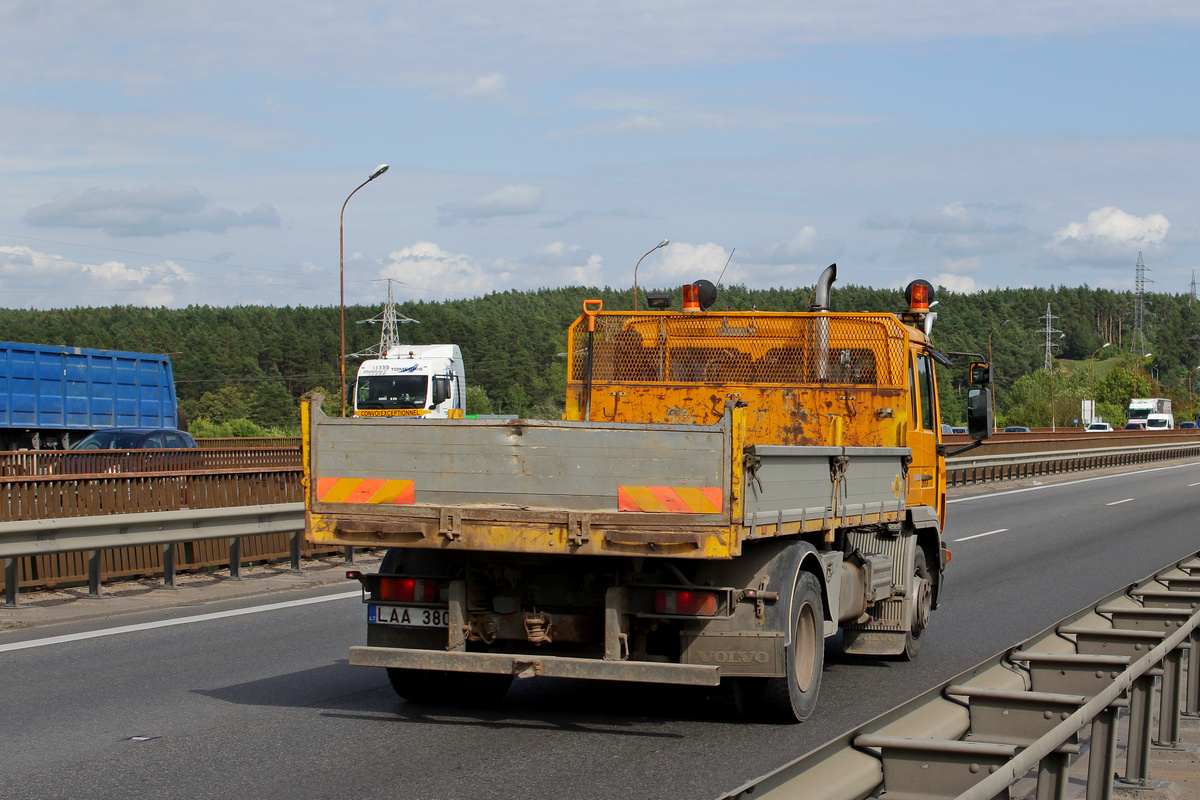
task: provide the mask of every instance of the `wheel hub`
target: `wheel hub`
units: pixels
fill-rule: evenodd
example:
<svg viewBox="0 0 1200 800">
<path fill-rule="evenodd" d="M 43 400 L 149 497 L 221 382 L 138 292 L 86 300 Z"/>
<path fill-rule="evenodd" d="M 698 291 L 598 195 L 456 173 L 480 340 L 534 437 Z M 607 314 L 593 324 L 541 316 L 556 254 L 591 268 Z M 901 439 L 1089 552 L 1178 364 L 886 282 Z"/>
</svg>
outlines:
<svg viewBox="0 0 1200 800">
<path fill-rule="evenodd" d="M 930 620 L 932 607 L 931 594 L 931 584 L 927 579 L 921 578 L 918 582 L 916 588 L 916 600 L 914 607 L 912 627 L 914 631 L 922 631 L 927 627 Z"/>
</svg>

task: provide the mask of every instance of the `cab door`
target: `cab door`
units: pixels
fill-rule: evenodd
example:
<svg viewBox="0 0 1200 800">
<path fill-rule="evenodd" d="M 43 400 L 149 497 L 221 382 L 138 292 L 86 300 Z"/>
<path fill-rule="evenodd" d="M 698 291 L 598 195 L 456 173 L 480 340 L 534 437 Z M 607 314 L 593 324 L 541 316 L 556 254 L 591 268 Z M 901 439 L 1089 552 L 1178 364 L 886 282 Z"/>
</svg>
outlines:
<svg viewBox="0 0 1200 800">
<path fill-rule="evenodd" d="M 912 462 L 909 466 L 908 475 L 907 506 L 922 505 L 935 509 L 941 520 L 943 513 L 943 490 L 938 450 L 940 431 L 933 360 L 926 353 L 910 350 L 909 374 L 910 396 L 908 443 L 912 451 Z"/>
</svg>

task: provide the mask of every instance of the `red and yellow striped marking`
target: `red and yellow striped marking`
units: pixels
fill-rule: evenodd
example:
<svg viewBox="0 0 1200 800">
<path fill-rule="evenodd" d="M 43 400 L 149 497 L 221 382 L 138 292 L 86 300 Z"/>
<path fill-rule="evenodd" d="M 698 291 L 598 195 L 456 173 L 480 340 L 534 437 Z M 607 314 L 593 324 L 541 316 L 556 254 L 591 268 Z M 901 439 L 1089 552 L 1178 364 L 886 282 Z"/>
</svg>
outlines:
<svg viewBox="0 0 1200 800">
<path fill-rule="evenodd" d="M 705 514 L 721 513 L 723 504 L 723 491 L 718 487 L 618 486 L 619 511 L 629 511 Z"/>
<path fill-rule="evenodd" d="M 362 479 L 323 477 L 317 480 L 317 500 L 323 502 L 414 504 L 415 500 L 414 480 Z"/>
</svg>

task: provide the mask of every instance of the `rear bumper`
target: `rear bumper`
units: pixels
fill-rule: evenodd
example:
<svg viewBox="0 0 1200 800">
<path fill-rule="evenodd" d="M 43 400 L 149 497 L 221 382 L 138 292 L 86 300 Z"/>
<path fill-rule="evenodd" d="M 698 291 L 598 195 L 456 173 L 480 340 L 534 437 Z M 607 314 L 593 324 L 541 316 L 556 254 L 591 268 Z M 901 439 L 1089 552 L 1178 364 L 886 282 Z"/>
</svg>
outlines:
<svg viewBox="0 0 1200 800">
<path fill-rule="evenodd" d="M 716 666 L 686 665 L 648 662 L 612 661 L 570 657 L 454 652 L 400 648 L 359 646 L 350 648 L 349 661 L 351 665 L 502 674 L 511 674 L 521 678 L 539 676 L 705 686 L 717 686 L 720 681 L 720 668 Z"/>
</svg>

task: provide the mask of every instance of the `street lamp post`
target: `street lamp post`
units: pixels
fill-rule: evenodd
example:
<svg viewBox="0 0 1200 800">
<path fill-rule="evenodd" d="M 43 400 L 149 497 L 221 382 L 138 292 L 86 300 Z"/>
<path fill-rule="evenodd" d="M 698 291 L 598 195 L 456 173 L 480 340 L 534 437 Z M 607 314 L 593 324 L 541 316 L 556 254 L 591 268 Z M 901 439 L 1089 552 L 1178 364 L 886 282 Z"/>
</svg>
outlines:
<svg viewBox="0 0 1200 800">
<path fill-rule="evenodd" d="M 342 206 L 339 227 L 339 265 L 340 287 L 340 347 L 339 358 L 341 389 L 341 417 L 345 417 L 346 406 L 345 345 L 345 314 L 344 291 L 344 212 L 350 198 L 360 189 L 368 183 L 385 173 L 388 169 L 388 164 L 380 164 L 370 175 L 366 180 L 352 191 Z"/>
<path fill-rule="evenodd" d="M 1005 319 L 1003 322 L 993 328 L 989 334 L 988 341 L 988 358 L 994 372 L 994 360 L 992 354 L 992 335 L 1001 327 L 1009 322 L 1009 319 Z M 995 381 L 994 377 L 990 388 L 991 392 L 992 407 L 995 408 Z M 998 429 L 994 428 L 993 432 Z"/>
<path fill-rule="evenodd" d="M 633 310 L 637 311 L 637 272 L 641 262 L 648 255 L 656 250 L 669 245 L 669 239 L 665 239 L 645 253 L 638 261 L 635 267 L 633 286 Z"/>
<path fill-rule="evenodd" d="M 1094 421 L 1096 416 L 1096 401 L 1095 390 L 1094 367 L 1094 361 L 1097 354 L 1102 350 L 1110 346 L 1111 342 L 1107 342 L 1096 350 L 1093 353 L 1091 357 L 1091 399 L 1093 404 L 1092 407 L 1092 419 L 1089 421 Z"/>
</svg>

